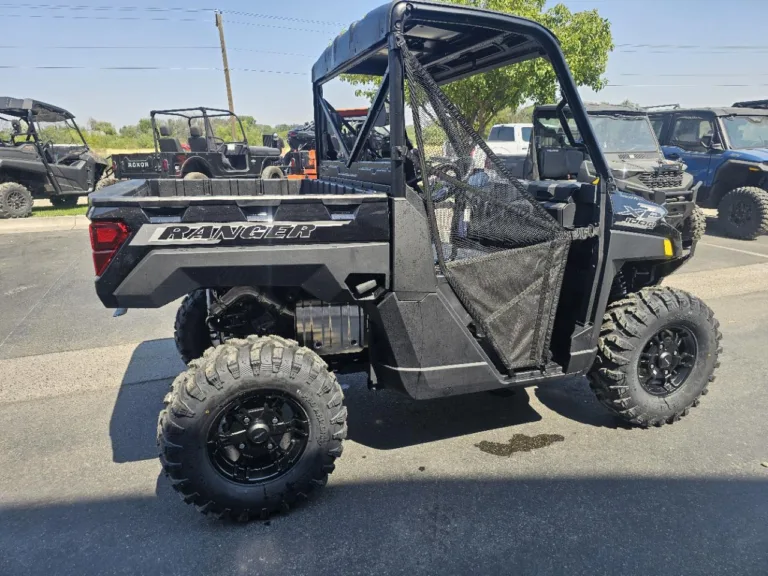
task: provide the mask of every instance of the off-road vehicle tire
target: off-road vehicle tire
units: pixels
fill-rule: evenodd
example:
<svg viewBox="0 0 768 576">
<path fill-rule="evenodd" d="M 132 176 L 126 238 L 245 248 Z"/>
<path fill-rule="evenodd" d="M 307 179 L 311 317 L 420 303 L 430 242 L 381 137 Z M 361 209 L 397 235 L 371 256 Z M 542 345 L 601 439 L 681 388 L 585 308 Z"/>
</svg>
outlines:
<svg viewBox="0 0 768 576">
<path fill-rule="evenodd" d="M 315 488 L 324 486 L 337 458 L 342 454 L 342 442 L 347 436 L 347 409 L 343 403 L 343 393 L 334 375 L 318 355 L 293 341 L 274 336 L 233 340 L 211 349 L 174 380 L 158 419 L 157 442 L 161 464 L 172 486 L 186 503 L 194 504 L 201 513 L 242 521 L 252 518 L 266 519 L 273 512 L 289 510 L 296 503 L 308 497 Z M 283 462 L 285 466 L 257 467 L 268 461 L 263 454 L 265 443 L 270 454 L 291 454 L 292 460 Z M 255 465 L 244 473 L 252 482 L 246 482 L 236 466 L 228 467 L 229 458 Z M 266 474 L 274 468 L 273 476 Z"/>
<path fill-rule="evenodd" d="M 701 300 L 683 291 L 669 287 L 652 287 L 644 289 L 610 305 L 604 317 L 595 363 L 588 376 L 593 390 L 600 401 L 612 411 L 631 424 L 643 427 L 671 424 L 688 414 L 690 408 L 699 405 L 700 397 L 707 393 L 709 383 L 715 380 L 714 371 L 719 365 L 718 357 L 722 350 L 719 324 L 712 312 Z M 652 364 L 669 367 L 670 378 L 678 381 L 654 385 L 644 378 Z M 674 362 L 683 357 L 679 364 L 673 366 L 663 363 L 665 354 Z M 665 373 L 663 369 L 656 372 L 663 377 Z"/>
<path fill-rule="evenodd" d="M 183 180 L 208 180 L 209 178 L 207 175 L 201 172 L 190 172 L 183 176 Z"/>
<path fill-rule="evenodd" d="M 698 242 L 705 235 L 707 224 L 706 215 L 700 207 L 694 206 L 693 211 L 686 221 L 685 221 L 681 232 L 684 239 L 691 238 L 693 242 Z"/>
<path fill-rule="evenodd" d="M 118 179 L 112 176 L 111 176 L 100 179 L 95 188 L 97 190 L 116 184 L 118 181 Z"/>
<path fill-rule="evenodd" d="M 262 171 L 261 175 L 261 179 L 281 179 L 286 178 L 281 168 L 277 166 L 268 166 Z"/>
<path fill-rule="evenodd" d="M 207 324 L 208 311 L 206 293 L 205 289 L 200 289 L 188 294 L 183 300 L 177 312 L 174 327 L 174 338 L 177 349 L 183 361 L 188 365 L 192 360 L 202 357 L 205 351 L 214 345 Z"/>
<path fill-rule="evenodd" d="M 79 197 L 75 195 L 62 195 L 60 196 L 50 196 L 49 200 L 52 206 L 59 208 L 69 208 L 77 206 Z"/>
<path fill-rule="evenodd" d="M 718 206 L 718 221 L 723 232 L 730 237 L 749 240 L 753 240 L 762 234 L 768 233 L 768 192 L 760 188 L 750 186 L 737 188 L 729 192 L 723 197 Z"/>
<path fill-rule="evenodd" d="M 33 199 L 29 190 L 22 185 L 14 182 L 7 182 L 0 185 L 0 219 L 17 218 L 25 218 L 31 215 L 33 206 Z"/>
</svg>

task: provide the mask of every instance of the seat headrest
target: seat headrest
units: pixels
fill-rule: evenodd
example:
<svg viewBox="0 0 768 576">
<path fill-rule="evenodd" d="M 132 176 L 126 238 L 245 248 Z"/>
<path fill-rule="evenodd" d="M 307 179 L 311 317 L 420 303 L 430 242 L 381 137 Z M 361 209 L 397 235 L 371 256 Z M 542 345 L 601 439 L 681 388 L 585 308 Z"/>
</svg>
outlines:
<svg viewBox="0 0 768 576">
<path fill-rule="evenodd" d="M 201 131 L 200 127 L 196 126 L 191 126 L 190 129 L 190 136 L 194 138 L 201 137 Z"/>
<path fill-rule="evenodd" d="M 160 136 L 165 137 L 169 137 L 170 135 L 170 130 L 168 126 L 162 125 L 160 126 L 159 127 L 159 132 Z"/>
</svg>

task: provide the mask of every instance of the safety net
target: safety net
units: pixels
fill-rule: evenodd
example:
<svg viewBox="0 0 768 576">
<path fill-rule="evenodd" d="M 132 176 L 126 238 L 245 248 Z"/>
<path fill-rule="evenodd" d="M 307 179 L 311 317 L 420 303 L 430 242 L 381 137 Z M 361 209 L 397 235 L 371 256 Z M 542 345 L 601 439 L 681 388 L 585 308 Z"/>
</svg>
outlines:
<svg viewBox="0 0 768 576">
<path fill-rule="evenodd" d="M 544 366 L 550 360 L 549 347 L 571 236 L 527 191 L 527 183 L 514 178 L 407 47 L 402 45 L 407 81 L 408 98 L 412 111 L 416 169 L 420 170 L 419 186 L 427 208 L 437 264 L 473 320 L 478 336 L 488 340 L 508 370 Z"/>
</svg>

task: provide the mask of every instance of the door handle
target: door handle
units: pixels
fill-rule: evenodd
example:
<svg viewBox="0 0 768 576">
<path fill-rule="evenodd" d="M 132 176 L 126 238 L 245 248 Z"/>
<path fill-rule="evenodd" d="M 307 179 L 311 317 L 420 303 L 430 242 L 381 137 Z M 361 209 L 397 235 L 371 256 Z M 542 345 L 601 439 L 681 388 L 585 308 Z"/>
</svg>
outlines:
<svg viewBox="0 0 768 576">
<path fill-rule="evenodd" d="M 680 158 L 680 155 L 677 153 L 671 153 L 666 156 L 670 159 L 671 159 L 675 160 Z"/>
</svg>

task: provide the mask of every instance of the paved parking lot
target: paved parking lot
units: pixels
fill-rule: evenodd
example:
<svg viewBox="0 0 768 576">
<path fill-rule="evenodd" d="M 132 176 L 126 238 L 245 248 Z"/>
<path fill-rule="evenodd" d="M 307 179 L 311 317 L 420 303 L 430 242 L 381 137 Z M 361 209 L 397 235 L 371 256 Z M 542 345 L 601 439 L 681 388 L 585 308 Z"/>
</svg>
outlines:
<svg viewBox="0 0 768 576">
<path fill-rule="evenodd" d="M 675 426 L 649 430 L 626 429 L 596 403 L 583 380 L 520 391 L 507 398 L 485 394 L 418 403 L 387 392 L 369 393 L 361 376 L 344 377 L 350 415 L 350 439 L 326 490 L 291 514 L 245 525 L 226 524 L 204 517 L 178 500 L 161 474 L 154 447 L 155 417 L 170 379 L 182 368 L 171 339 L 174 308 L 130 312 L 116 320 L 96 300 L 86 231 L 0 235 L 0 575 L 63 574 L 261 574 L 644 574 L 768 574 L 768 467 L 768 418 L 768 237 L 749 243 L 720 238 L 713 229 L 700 245 L 697 256 L 670 281 L 704 296 L 722 322 L 725 350 L 718 378 L 700 406 Z M 563 440 L 530 452 L 514 451 L 520 436 L 561 435 Z"/>
</svg>

